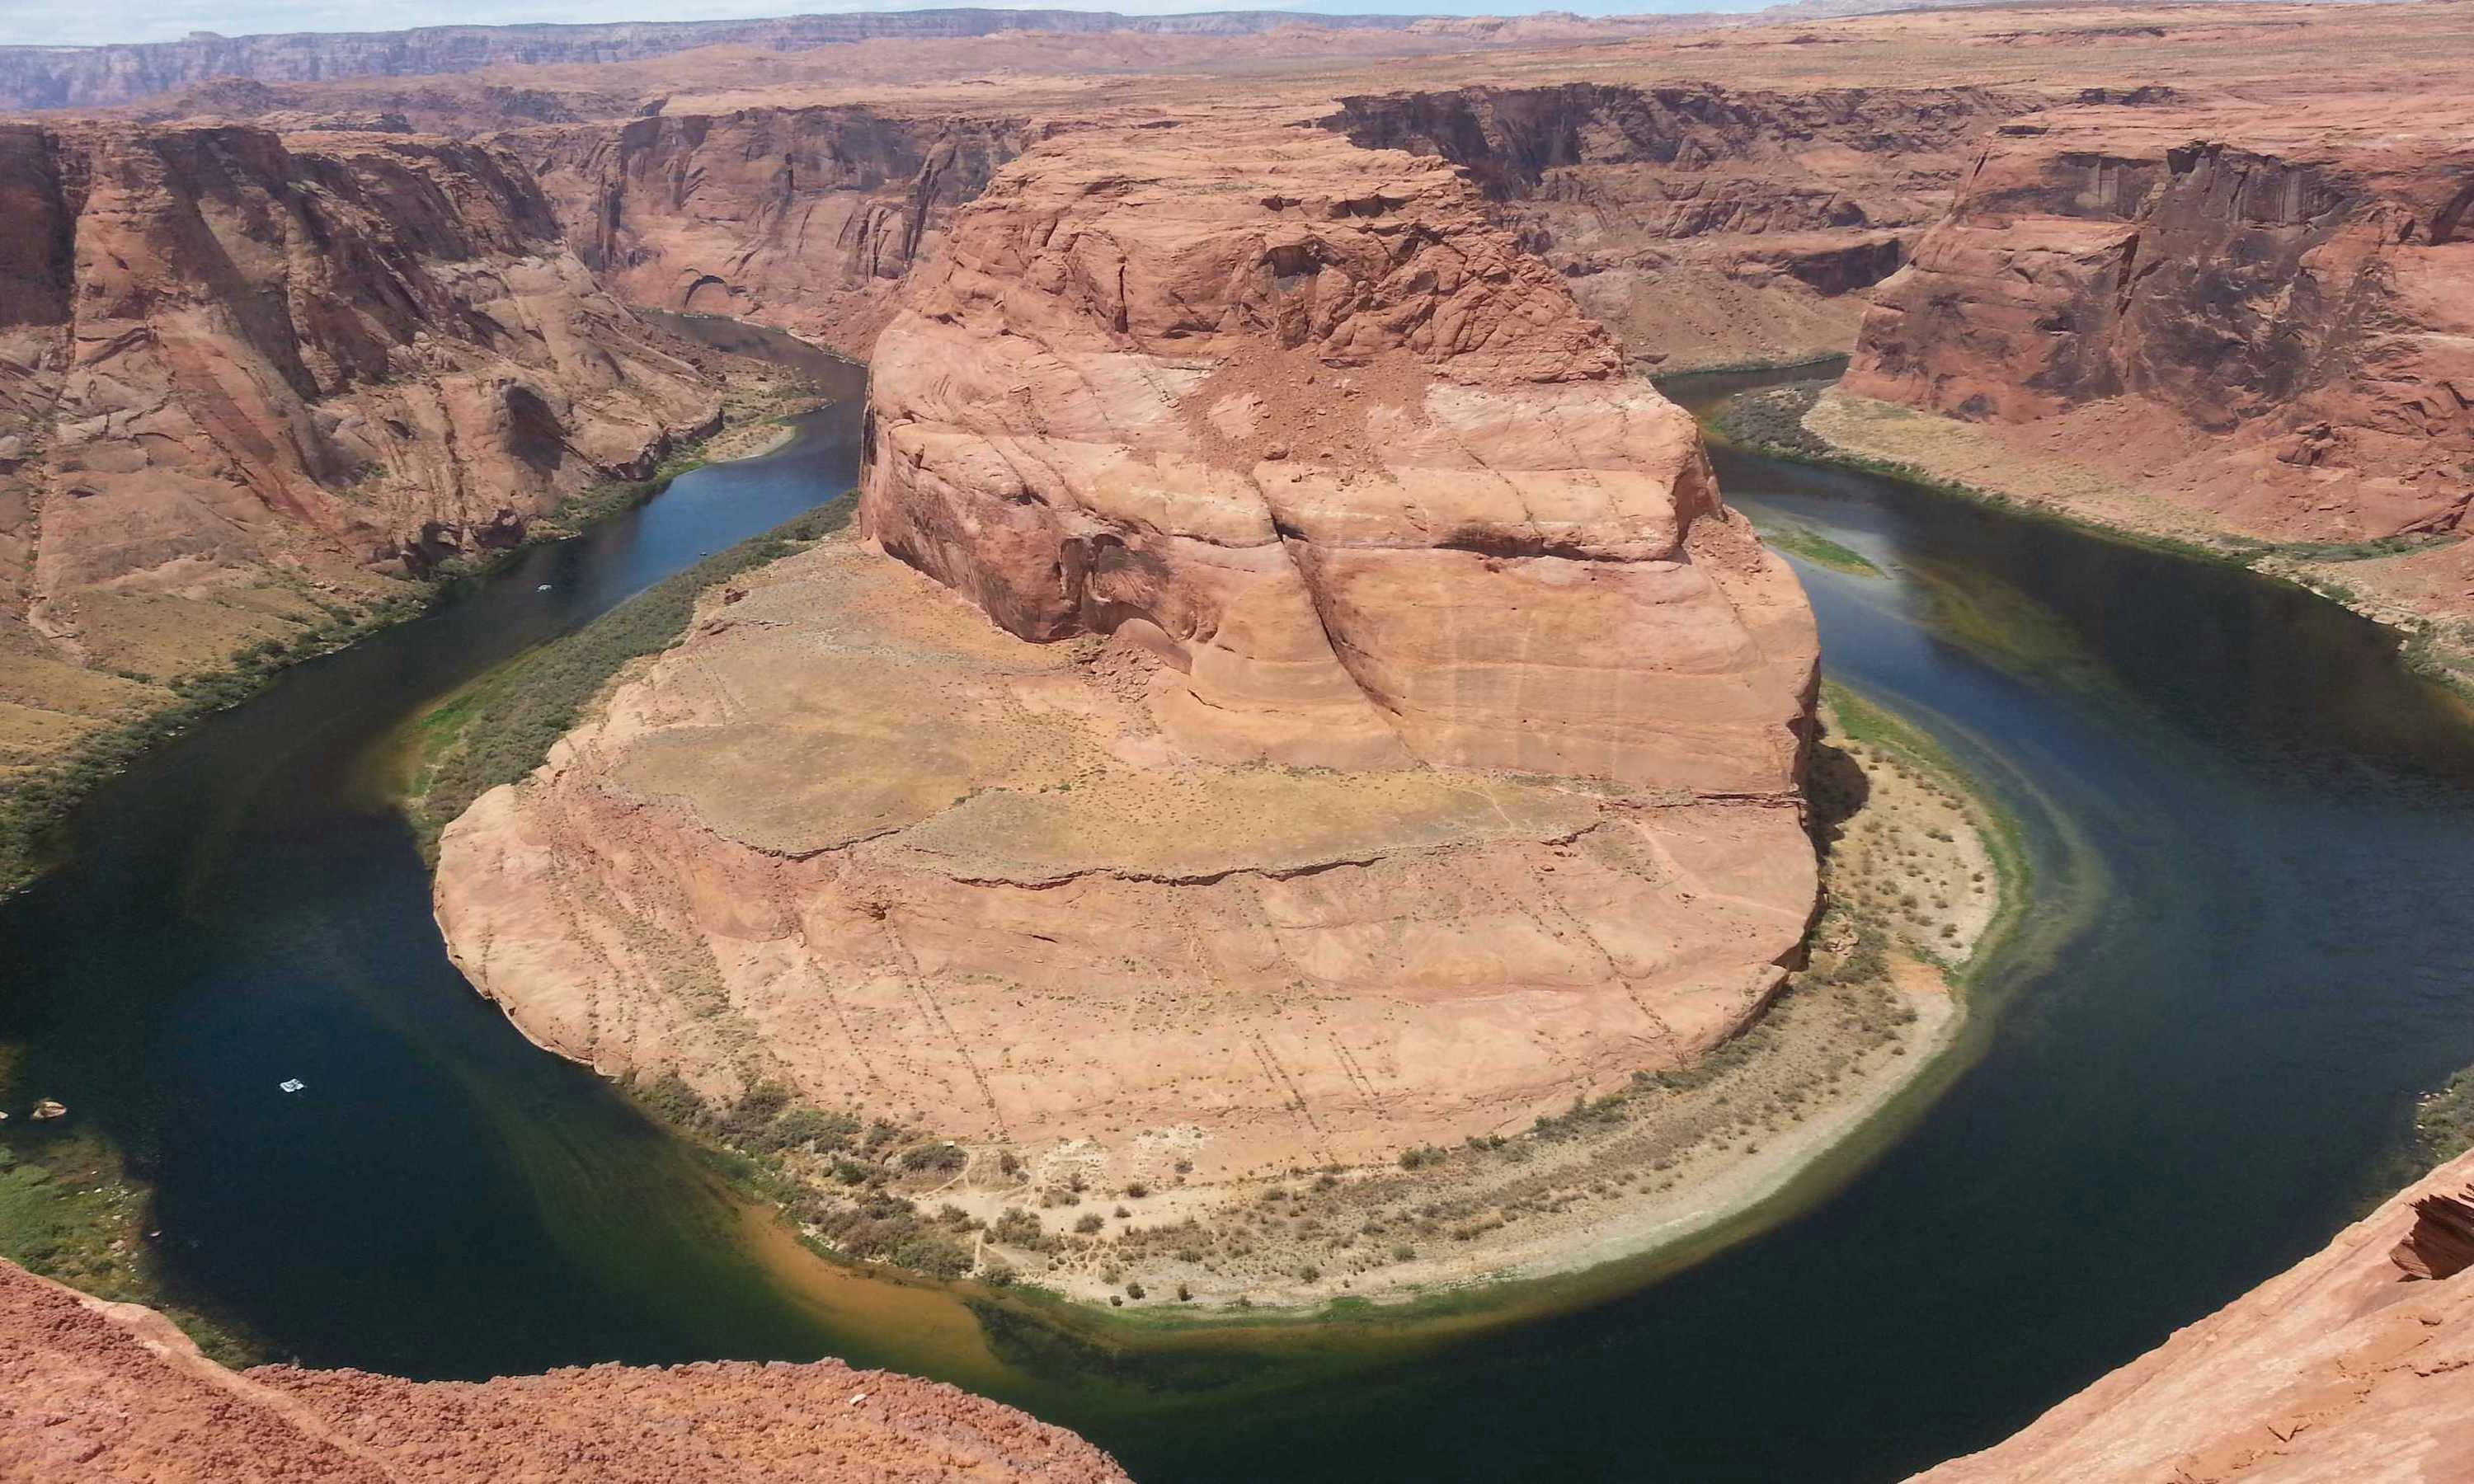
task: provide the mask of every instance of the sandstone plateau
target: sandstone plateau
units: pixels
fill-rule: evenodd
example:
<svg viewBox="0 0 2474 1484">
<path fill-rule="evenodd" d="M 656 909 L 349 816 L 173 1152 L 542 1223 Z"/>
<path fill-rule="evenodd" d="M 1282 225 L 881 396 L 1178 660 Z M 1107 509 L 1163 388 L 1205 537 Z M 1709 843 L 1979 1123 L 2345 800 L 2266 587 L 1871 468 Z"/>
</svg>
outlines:
<svg viewBox="0 0 2474 1484">
<path fill-rule="evenodd" d="M 1916 1476 L 1932 1484 L 2094 1484 L 2168 1479 L 2201 1484 L 2309 1481 L 2319 1484 L 2438 1484 L 2465 1479 L 2474 1457 L 2474 1276 L 2463 1269 L 2474 1154 L 2445 1163 L 2344 1232 L 2323 1250 L 2109 1375 L 2001 1445 Z M 2457 1266 L 2439 1279 L 2418 1279 L 2433 1253 L 2455 1253 Z"/>
<path fill-rule="evenodd" d="M 1096 1182 L 1386 1159 L 1411 1144 L 1517 1125 L 1577 1094 L 1698 1055 L 1756 1016 L 1800 948 L 1816 879 L 1798 792 L 1816 664 L 1812 621 L 1794 578 L 1719 501 L 1691 419 L 1626 371 L 1618 349 L 1452 167 L 1297 126 L 1230 119 L 1143 119 L 1038 142 L 963 210 L 876 347 L 859 541 L 830 541 L 709 597 L 684 645 L 631 676 L 531 780 L 486 795 L 442 839 L 437 911 L 457 963 L 537 1041 L 613 1073 L 679 1071 L 711 1095 L 778 1077 L 817 1106 L 878 1109 L 975 1146 L 1079 1161 Z"/>
<path fill-rule="evenodd" d="M 0 1261 L 0 1480 L 43 1484 L 72 1478 L 101 1484 L 237 1484 L 296 1479 L 329 1484 L 411 1484 L 415 1481 L 792 1481 L 796 1484 L 885 1484 L 912 1480 L 1122 1481 L 1126 1476 L 1106 1455 L 1067 1432 L 947 1386 L 823 1360 L 810 1365 L 706 1363 L 666 1368 L 598 1366 L 476 1383 L 405 1381 L 358 1372 L 263 1367 L 236 1374 L 206 1358 L 186 1336 L 152 1309 L 91 1299 Z"/>
</svg>

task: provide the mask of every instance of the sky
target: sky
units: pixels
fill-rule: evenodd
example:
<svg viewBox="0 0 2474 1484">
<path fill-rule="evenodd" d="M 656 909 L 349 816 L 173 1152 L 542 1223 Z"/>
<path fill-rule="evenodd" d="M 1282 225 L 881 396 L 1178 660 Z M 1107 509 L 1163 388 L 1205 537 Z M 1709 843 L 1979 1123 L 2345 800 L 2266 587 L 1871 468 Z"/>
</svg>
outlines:
<svg viewBox="0 0 2474 1484">
<path fill-rule="evenodd" d="M 87 44 L 177 39 L 197 29 L 230 35 L 296 31 L 384 31 L 426 25 L 717 19 L 787 14 L 921 8 L 884 0 L 811 0 L 770 5 L 764 0 L 0 0 L 0 44 Z M 1156 13 L 1229 9 L 1299 10 L 1343 12 L 1504 14 L 1543 9 L 1597 13 L 1752 9 L 1764 0 L 1011 0 L 1018 7 Z"/>
</svg>

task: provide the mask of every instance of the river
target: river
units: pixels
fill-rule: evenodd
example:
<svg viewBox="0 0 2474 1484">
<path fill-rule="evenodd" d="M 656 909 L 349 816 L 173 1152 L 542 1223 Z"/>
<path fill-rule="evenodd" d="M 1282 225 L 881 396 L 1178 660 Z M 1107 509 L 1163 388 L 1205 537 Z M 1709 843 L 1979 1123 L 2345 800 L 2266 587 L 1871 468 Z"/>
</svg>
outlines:
<svg viewBox="0 0 2474 1484">
<path fill-rule="evenodd" d="M 818 363 L 840 399 L 775 455 L 688 474 L 654 502 L 457 590 L 426 615 L 287 674 L 271 690 L 147 758 L 74 816 L 67 863 L 0 911 L 0 1038 L 23 1046 L 23 1084 L 106 1128 L 154 1187 L 162 1263 L 179 1299 L 243 1324 L 306 1363 L 460 1377 L 608 1359 L 844 1356 L 951 1378 L 1087 1432 L 1147 1481 L 1374 1479 L 1882 1480 L 1998 1438 L 2074 1388 L 2322 1243 L 2371 1196 L 2400 1182 L 2413 1098 L 2474 1057 L 2474 733 L 2459 705 L 2405 671 L 2392 636 L 2325 602 L 2259 578 L 1867 477 L 1719 450 L 1722 488 L 1760 520 L 1801 524 L 1870 558 L 1879 577 L 1804 564 L 1831 675 L 1901 709 L 1968 761 L 2018 820 L 2038 877 L 2038 910 L 1990 975 L 1961 1050 L 1887 1121 L 1704 1262 L 1642 1262 L 1528 1291 L 1478 1319 L 1070 1341 L 1030 1310 L 968 1308 L 947 1292 L 855 1278 L 800 1253 L 738 1206 L 689 1152 L 587 1074 L 532 1049 L 456 975 L 430 922 L 426 874 L 376 775 L 389 736 L 435 697 L 715 550 L 842 491 L 856 468 L 860 371 Z M 1702 378 L 1672 389 L 1689 402 L 1771 378 Z"/>
</svg>

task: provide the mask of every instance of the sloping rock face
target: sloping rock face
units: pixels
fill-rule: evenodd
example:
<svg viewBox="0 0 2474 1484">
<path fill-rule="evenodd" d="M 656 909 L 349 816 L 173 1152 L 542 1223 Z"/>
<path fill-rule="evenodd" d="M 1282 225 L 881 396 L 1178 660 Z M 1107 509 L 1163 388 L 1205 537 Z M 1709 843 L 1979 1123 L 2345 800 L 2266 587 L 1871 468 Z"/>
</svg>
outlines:
<svg viewBox="0 0 2474 1484">
<path fill-rule="evenodd" d="M 878 346 L 861 515 L 872 541 L 833 540 L 708 596 L 685 643 L 633 676 L 523 783 L 485 794 L 441 839 L 437 913 L 457 964 L 536 1041 L 612 1073 L 680 1073 L 711 1097 L 776 1078 L 815 1107 L 860 1106 L 1004 1156 L 1007 1179 L 1194 1185 L 1180 1199 L 1293 1164 L 1386 1161 L 1409 1146 L 1516 1128 L 1583 1093 L 1698 1056 L 1758 1014 L 1797 953 L 1816 890 L 1798 785 L 1816 659 L 1812 621 L 1793 578 L 1719 502 L 1691 420 L 1649 388 L 1452 168 L 1299 129 L 1197 124 L 1089 131 L 1037 145 L 967 208 Z"/>
<path fill-rule="evenodd" d="M 682 1480 L 856 1484 L 934 1480 L 1123 1481 L 1114 1461 L 1072 1434 L 947 1386 L 826 1360 L 808 1365 L 698 1364 L 670 1368 L 591 1367 L 479 1383 L 418 1383 L 351 1371 L 319 1372 L 271 1366 L 234 1374 L 206 1359 L 183 1334 L 152 1309 L 94 1300 L 0 1261 L 0 1480 L 37 1484 L 72 1478 L 102 1484 L 258 1484 L 262 1481 L 370 1484 L 524 1479 L 549 1484 Z"/>
<path fill-rule="evenodd" d="M 861 521 L 883 547 L 969 596 L 1013 634 L 1042 641 L 1129 627 L 1167 660 L 1162 721 L 1197 755 L 1338 767 L 1432 763 L 1599 776 L 1632 783 L 1769 794 L 1795 787 L 1813 664 L 1811 621 L 1795 583 L 1720 502 L 1691 419 L 1626 373 L 1613 339 L 1581 314 L 1547 266 L 1516 249 L 1457 171 L 1310 132 L 1263 129 L 1075 137 L 1009 173 L 957 225 L 953 243 L 878 346 Z"/>
<path fill-rule="evenodd" d="M 1874 286 L 1901 266 L 1917 236 L 1942 216 L 1981 132 L 2036 104 L 2031 95 L 1980 88 L 1758 90 L 1692 84 L 1647 87 L 1578 83 L 1540 87 L 1485 87 L 1347 97 L 1324 124 L 1363 145 L 1434 155 L 1467 168 L 1531 248 L 1566 275 L 1583 309 L 1613 329 L 1633 358 L 1668 367 L 1808 358 L 1846 351 Z"/>
<path fill-rule="evenodd" d="M 308 561 L 418 570 L 454 551 L 515 538 L 527 518 L 603 477 L 645 474 L 675 436 L 712 424 L 719 404 L 702 373 L 661 348 L 564 246 L 546 202 L 519 163 L 490 149 L 428 138 L 87 125 L 0 128 L 0 542 L 25 556 L 3 576 L 8 607 L 72 658 L 86 651 L 113 593 L 195 594 Z"/>
<path fill-rule="evenodd" d="M 2474 153 L 2463 98 L 2435 98 L 2366 105 L 2072 108 L 2025 117 L 2002 129 L 1908 269 L 1880 290 L 1845 384 L 1851 392 L 1973 419 L 2074 427 L 2101 403 L 2179 436 L 2179 461 L 2159 458 L 2156 439 L 2138 449 L 2145 475 L 2176 463 L 2156 492 L 2241 532 L 2280 539 L 2353 539 L 2456 528 L 2474 491 Z M 2071 438 L 2098 462 L 2125 440 Z"/>
<path fill-rule="evenodd" d="M 2098 1381 L 2002 1444 L 1917 1476 L 1933 1484 L 2122 1484 L 2164 1478 L 2199 1484 L 2436 1484 L 2463 1479 L 2474 1453 L 2474 1276 L 2462 1271 L 2437 1281 L 2413 1279 L 2399 1242 L 2416 1228 L 2415 1203 L 2463 1197 L 2474 1179 L 2474 1154 L 2450 1161 L 2341 1234 L 2330 1246 Z"/>
<path fill-rule="evenodd" d="M 891 310 L 904 275 L 931 251 L 955 208 L 978 195 L 997 168 L 1019 152 L 1030 126 L 1019 117 L 893 116 L 860 108 L 752 108 L 719 115 L 673 115 L 530 132 L 502 137 L 534 170 L 577 254 L 620 298 L 645 306 L 760 320 L 863 358 Z"/>
</svg>

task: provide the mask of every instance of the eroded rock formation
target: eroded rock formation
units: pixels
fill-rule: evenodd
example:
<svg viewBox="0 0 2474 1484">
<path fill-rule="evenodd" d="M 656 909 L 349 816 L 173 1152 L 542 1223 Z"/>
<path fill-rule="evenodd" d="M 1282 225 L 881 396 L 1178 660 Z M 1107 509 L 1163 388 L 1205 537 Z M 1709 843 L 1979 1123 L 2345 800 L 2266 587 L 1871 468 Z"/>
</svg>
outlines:
<svg viewBox="0 0 2474 1484">
<path fill-rule="evenodd" d="M 525 783 L 489 793 L 443 837 L 437 910 L 457 963 L 537 1041 L 611 1072 L 680 1072 L 713 1095 L 777 1076 L 815 1105 L 877 1108 L 974 1145 L 1072 1162 L 1095 1181 L 1209 1182 L 1294 1163 L 1381 1160 L 1414 1144 L 1512 1126 L 1629 1074 L 1691 1059 L 1757 1015 L 1797 950 L 1815 890 L 1797 790 L 1816 659 L 1812 620 L 1792 576 L 1718 500 L 1691 420 L 1646 385 L 1453 168 L 1301 128 L 1198 120 L 1078 132 L 1033 147 L 965 210 L 877 347 L 862 521 L 883 553 L 837 540 L 709 597 L 686 643 L 632 679 Z"/>
<path fill-rule="evenodd" d="M 1635 358 L 1670 367 L 1836 355 L 1850 347 L 1872 287 L 1901 266 L 1915 237 L 1943 214 L 1978 136 L 1998 121 L 2033 106 L 2032 94 L 1980 88 L 1831 88 L 1790 92 L 1682 84 L 1653 87 L 1581 84 L 1351 96 L 1324 123 L 1362 144 L 1435 155 L 1467 168 L 1516 223 L 1524 242 L 1567 276 L 1583 309 L 1613 329 Z"/>
<path fill-rule="evenodd" d="M 2442 1166 L 2338 1236 L 2330 1246 L 2107 1376 L 2001 1445 L 1917 1476 L 1932 1484 L 2124 1484 L 2164 1478 L 2205 1484 L 2276 1480 L 2283 1484 L 2433 1484 L 2462 1479 L 2474 1451 L 2474 1276 L 2414 1281 L 2391 1259 L 2391 1249 L 2414 1228 L 2416 1203 L 2449 1198 L 2474 1182 L 2474 1154 Z"/>
<path fill-rule="evenodd" d="M 2050 426 L 2063 445 L 2211 524 L 2268 539 L 2340 541 L 2456 529 L 2474 491 L 2474 154 L 2462 96 L 2310 106 L 2237 104 L 2071 107 L 2021 118 L 1999 131 L 1946 220 L 1923 239 L 1912 265 L 1880 290 L 1845 385 L 1852 392 L 1976 420 Z"/>
<path fill-rule="evenodd" d="M 491 149 L 432 138 L 91 125 L 0 127 L 0 617 L 12 651 L 157 673 L 224 658 L 210 637 L 247 630 L 215 603 L 315 614 L 303 589 L 368 568 L 420 571 L 449 553 L 516 539 L 528 518 L 601 478 L 646 474 L 674 438 L 713 424 L 719 405 L 708 378 L 657 344 L 565 248 L 547 203 L 520 163 Z M 162 639 L 167 629 L 202 642 L 198 654 Z"/>
<path fill-rule="evenodd" d="M 0 1480 L 36 1484 L 73 1478 L 96 1484 L 405 1484 L 523 1479 L 558 1484 L 787 1481 L 790 1484 L 886 1484 L 915 1480 L 1123 1481 L 1125 1475 L 1105 1454 L 1065 1431 L 951 1387 L 826 1360 L 805 1365 L 710 1363 L 666 1368 L 597 1366 L 478 1383 L 413 1382 L 365 1373 L 265 1367 L 235 1374 L 206 1358 L 186 1336 L 152 1309 L 91 1299 L 0 1261 Z"/>
<path fill-rule="evenodd" d="M 930 251 L 953 210 L 982 191 L 994 170 L 1018 152 L 1030 126 L 1019 117 L 899 116 L 859 108 L 751 108 L 718 115 L 674 115 L 534 131 L 503 137 L 533 168 L 578 254 L 620 298 L 651 307 L 725 315 L 773 323 L 862 358 L 888 314 L 906 272 Z"/>
</svg>

